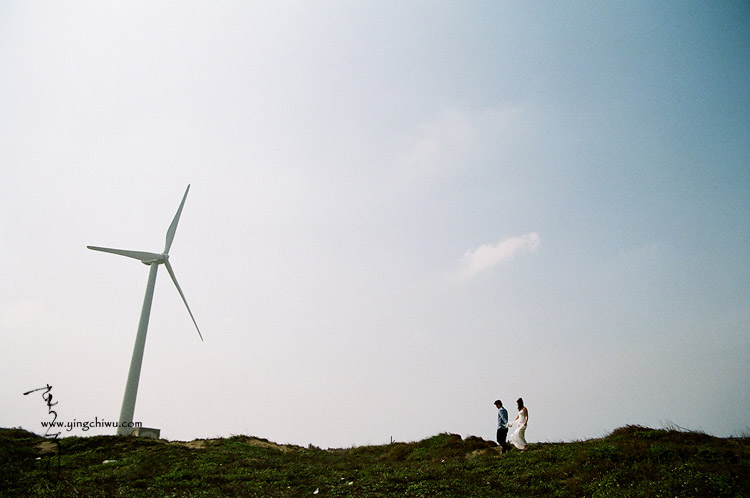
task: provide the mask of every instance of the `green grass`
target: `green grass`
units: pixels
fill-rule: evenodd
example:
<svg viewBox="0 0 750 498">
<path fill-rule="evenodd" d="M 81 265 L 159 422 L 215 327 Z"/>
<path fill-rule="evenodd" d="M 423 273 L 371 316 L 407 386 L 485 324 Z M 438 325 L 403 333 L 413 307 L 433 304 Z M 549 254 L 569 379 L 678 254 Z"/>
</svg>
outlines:
<svg viewBox="0 0 750 498">
<path fill-rule="evenodd" d="M 628 426 L 600 439 L 563 443 L 539 443 L 524 452 L 499 453 L 494 443 L 474 437 L 464 439 L 454 434 L 442 434 L 417 442 L 327 450 L 277 445 L 261 439 L 242 436 L 196 442 L 203 447 L 188 447 L 185 443 L 116 436 L 72 437 L 60 439 L 59 473 L 56 454 L 41 454 L 38 445 L 47 439 L 20 429 L 0 429 L 0 496 L 150 497 L 311 496 L 499 497 L 568 496 L 603 497 L 750 497 L 750 438 L 718 438 L 699 433 Z"/>
</svg>

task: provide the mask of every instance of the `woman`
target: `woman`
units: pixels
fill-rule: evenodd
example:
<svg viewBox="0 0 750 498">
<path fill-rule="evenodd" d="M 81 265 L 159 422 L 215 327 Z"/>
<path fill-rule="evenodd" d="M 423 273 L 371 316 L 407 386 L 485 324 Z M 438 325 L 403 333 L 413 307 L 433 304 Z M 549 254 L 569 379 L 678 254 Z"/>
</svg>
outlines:
<svg viewBox="0 0 750 498">
<path fill-rule="evenodd" d="M 512 423 L 507 424 L 508 427 L 516 426 L 515 432 L 511 435 L 510 441 L 514 446 L 521 450 L 527 450 L 528 445 L 525 439 L 525 434 L 528 418 L 528 410 L 524 405 L 523 398 L 517 399 L 518 413 L 515 419 Z"/>
</svg>

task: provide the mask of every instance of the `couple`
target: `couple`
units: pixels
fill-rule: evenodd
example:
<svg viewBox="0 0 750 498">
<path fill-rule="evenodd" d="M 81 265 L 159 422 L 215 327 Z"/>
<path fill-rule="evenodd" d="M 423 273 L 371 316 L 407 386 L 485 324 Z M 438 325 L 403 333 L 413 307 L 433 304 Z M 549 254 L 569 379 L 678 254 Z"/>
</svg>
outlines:
<svg viewBox="0 0 750 498">
<path fill-rule="evenodd" d="M 524 405 L 523 398 L 517 399 L 518 413 L 513 423 L 508 423 L 508 415 L 507 411 L 503 406 L 501 400 L 497 400 L 493 403 L 498 409 L 498 418 L 497 441 L 502 447 L 504 452 L 509 450 L 510 448 L 506 441 L 508 431 L 508 427 L 515 426 L 515 430 L 511 437 L 510 442 L 520 450 L 526 450 L 528 445 L 525 439 L 525 434 L 528 418 L 528 410 Z"/>
</svg>

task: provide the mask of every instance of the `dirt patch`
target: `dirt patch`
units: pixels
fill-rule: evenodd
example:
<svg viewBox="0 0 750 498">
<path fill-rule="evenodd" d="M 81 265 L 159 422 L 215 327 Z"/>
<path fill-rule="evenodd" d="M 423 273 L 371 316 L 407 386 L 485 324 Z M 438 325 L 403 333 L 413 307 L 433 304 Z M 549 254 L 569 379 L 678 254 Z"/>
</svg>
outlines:
<svg viewBox="0 0 750 498">
<path fill-rule="evenodd" d="M 169 444 L 182 446 L 191 449 L 205 449 L 209 446 L 217 444 L 217 440 L 196 439 L 191 441 L 168 441 Z"/>
<path fill-rule="evenodd" d="M 40 455 L 49 454 L 51 453 L 54 454 L 58 453 L 58 443 L 55 441 L 45 441 L 38 444 L 34 447 Z"/>
<path fill-rule="evenodd" d="M 243 443 L 253 446 L 272 449 L 284 452 L 296 451 L 300 449 L 299 447 L 291 445 L 286 445 L 274 443 L 260 438 L 244 436 L 236 439 L 240 440 Z M 171 444 L 178 445 L 192 449 L 203 449 L 220 444 L 222 440 L 220 439 L 198 439 L 191 441 L 172 441 L 168 443 Z"/>
<path fill-rule="evenodd" d="M 295 451 L 299 449 L 299 447 L 288 445 L 284 445 L 275 443 L 265 440 L 251 437 L 243 438 L 243 442 L 250 445 L 258 447 L 274 449 L 279 451 L 286 452 Z"/>
<path fill-rule="evenodd" d="M 194 440 L 188 442 L 180 443 L 184 446 L 188 448 L 195 449 L 205 449 L 206 447 L 206 441 L 204 440 Z"/>
<path fill-rule="evenodd" d="M 502 447 L 498 446 L 499 447 L 493 447 L 481 449 L 478 449 L 466 454 L 466 458 L 469 459 L 479 457 L 498 457 L 502 456 L 503 452 Z"/>
</svg>

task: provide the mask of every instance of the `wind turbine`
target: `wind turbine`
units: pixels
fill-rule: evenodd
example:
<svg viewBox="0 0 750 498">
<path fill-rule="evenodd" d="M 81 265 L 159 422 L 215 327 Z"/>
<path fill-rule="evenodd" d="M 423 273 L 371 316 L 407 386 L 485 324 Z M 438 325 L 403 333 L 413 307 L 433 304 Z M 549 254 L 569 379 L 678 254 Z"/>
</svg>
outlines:
<svg viewBox="0 0 750 498">
<path fill-rule="evenodd" d="M 88 249 L 120 255 L 139 260 L 144 264 L 150 266 L 150 270 L 135 343 L 133 352 L 117 430 L 117 435 L 127 435 L 131 432 L 145 343 L 158 266 L 164 264 L 186 307 L 202 341 L 203 338 L 185 297 L 178 283 L 169 260 L 169 251 L 173 241 L 181 214 L 190 186 L 188 185 L 176 214 L 166 234 L 166 243 L 163 253 L 155 253 L 106 248 L 93 246 L 87 246 Z"/>
</svg>

